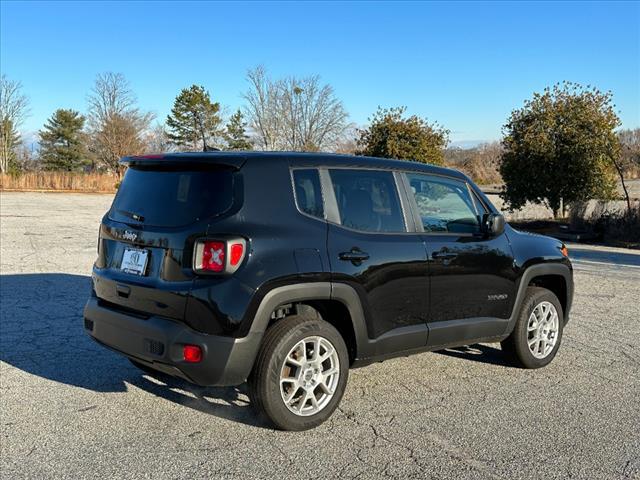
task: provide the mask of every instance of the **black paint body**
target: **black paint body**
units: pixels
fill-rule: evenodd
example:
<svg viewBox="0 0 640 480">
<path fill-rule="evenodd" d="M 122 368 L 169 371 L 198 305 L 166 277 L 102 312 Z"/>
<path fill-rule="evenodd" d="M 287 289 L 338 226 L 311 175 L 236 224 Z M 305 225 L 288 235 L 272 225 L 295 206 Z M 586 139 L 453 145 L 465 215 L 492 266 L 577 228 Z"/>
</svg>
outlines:
<svg viewBox="0 0 640 480">
<path fill-rule="evenodd" d="M 124 161 L 135 168 L 169 164 L 187 170 L 203 163 L 233 170 L 233 207 L 217 217 L 199 220 L 183 227 L 152 228 L 141 222 L 120 223 L 105 215 L 100 228 L 98 255 L 93 271 L 93 293 L 84 315 L 95 330 L 88 332 L 99 341 L 143 363 L 200 384 L 237 384 L 247 377 L 265 329 L 271 321 L 272 304 L 301 303 L 323 309 L 338 303 L 349 315 L 343 330 L 353 332 L 352 361 L 357 365 L 400 354 L 480 340 L 504 338 L 511 330 L 523 283 L 538 277 L 543 284 L 555 285 L 567 319 L 573 292 L 571 263 L 561 252 L 562 243 L 554 239 L 518 232 L 507 225 L 501 235 L 425 233 L 406 190 L 401 187 L 400 176 L 407 171 L 452 178 L 466 183 L 487 212 L 498 212 L 464 173 L 412 162 L 335 155 L 284 153 L 219 153 L 169 154 L 161 158 L 132 157 Z M 325 218 L 315 218 L 297 210 L 291 172 L 298 168 L 328 169 L 335 168 L 374 169 L 396 172 L 406 220 L 406 233 L 374 233 L 351 230 L 339 224 L 329 204 L 325 204 Z M 192 269 L 194 241 L 200 238 L 222 239 L 241 236 L 247 240 L 248 254 L 239 269 L 231 275 L 196 275 Z M 186 365 L 172 353 L 174 339 L 187 335 L 211 354 L 202 365 Z M 135 276 L 120 271 L 123 249 L 132 246 L 150 250 L 146 276 Z M 164 353 L 156 358 L 142 346 L 148 334 L 165 345 Z M 118 332 L 132 321 L 131 331 L 141 338 L 125 345 L 118 342 Z M 368 257 L 360 262 L 341 259 L 343 252 L 364 251 Z M 530 278 L 524 273 L 536 265 L 541 274 Z"/>
</svg>

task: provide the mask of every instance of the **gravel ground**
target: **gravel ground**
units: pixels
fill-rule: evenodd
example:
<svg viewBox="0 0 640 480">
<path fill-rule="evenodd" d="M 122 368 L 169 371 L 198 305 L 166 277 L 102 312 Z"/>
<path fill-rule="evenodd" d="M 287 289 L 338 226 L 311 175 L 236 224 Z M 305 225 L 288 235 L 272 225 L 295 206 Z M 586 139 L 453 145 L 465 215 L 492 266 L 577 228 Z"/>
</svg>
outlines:
<svg viewBox="0 0 640 480">
<path fill-rule="evenodd" d="M 557 359 L 545 369 L 530 372 L 505 365 L 497 345 L 481 345 L 399 359 L 352 371 L 343 403 L 332 419 L 312 432 L 287 433 L 270 430 L 251 410 L 244 388 L 199 388 L 180 381 L 143 375 L 123 358 L 93 343 L 83 333 L 81 311 L 90 289 L 89 271 L 94 258 L 98 222 L 112 199 L 106 195 L 4 193 L 0 195 L 1 235 L 0 409 L 1 435 L 0 475 L 4 478 L 281 478 L 286 477 L 351 478 L 454 478 L 458 479 L 517 478 L 640 478 L 640 311 L 640 255 L 621 250 L 571 246 L 576 256 L 576 292 L 572 317 Z"/>
</svg>

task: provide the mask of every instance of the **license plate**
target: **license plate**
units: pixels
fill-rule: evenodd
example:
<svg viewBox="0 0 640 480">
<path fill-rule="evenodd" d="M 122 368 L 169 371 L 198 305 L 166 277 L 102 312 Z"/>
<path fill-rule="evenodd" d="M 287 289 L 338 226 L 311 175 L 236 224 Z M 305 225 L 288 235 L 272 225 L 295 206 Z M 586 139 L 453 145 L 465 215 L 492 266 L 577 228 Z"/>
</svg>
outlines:
<svg viewBox="0 0 640 480">
<path fill-rule="evenodd" d="M 122 259 L 121 266 L 121 270 L 127 273 L 141 276 L 145 274 L 148 258 L 148 250 L 129 248 L 125 248 Z"/>
</svg>

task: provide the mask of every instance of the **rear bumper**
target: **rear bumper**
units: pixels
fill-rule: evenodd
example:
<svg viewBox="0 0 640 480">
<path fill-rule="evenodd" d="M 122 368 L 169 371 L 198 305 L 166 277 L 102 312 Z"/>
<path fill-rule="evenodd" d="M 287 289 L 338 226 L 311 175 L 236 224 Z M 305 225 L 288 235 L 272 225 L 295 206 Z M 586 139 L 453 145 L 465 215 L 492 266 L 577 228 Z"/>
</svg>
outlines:
<svg viewBox="0 0 640 480">
<path fill-rule="evenodd" d="M 262 335 L 258 333 L 252 333 L 242 338 L 233 338 L 199 333 L 178 322 L 159 317 L 140 318 L 99 305 L 97 298 L 91 297 L 84 308 L 85 331 L 96 341 L 126 356 L 161 372 L 182 378 L 193 383 L 204 386 L 224 386 L 239 385 L 246 380 L 250 372 L 259 347 Z M 185 344 L 198 345 L 202 349 L 203 357 L 199 363 L 188 363 L 183 360 L 182 349 Z"/>
</svg>

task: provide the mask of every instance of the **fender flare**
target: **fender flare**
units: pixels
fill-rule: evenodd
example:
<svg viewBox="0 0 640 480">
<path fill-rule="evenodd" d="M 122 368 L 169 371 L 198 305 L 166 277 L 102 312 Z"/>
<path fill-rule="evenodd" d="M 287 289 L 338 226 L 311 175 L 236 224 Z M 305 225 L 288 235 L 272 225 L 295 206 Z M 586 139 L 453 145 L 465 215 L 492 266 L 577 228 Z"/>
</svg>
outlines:
<svg viewBox="0 0 640 480">
<path fill-rule="evenodd" d="M 298 283 L 277 287 L 266 294 L 258 307 L 249 333 L 261 336 L 265 333 L 271 319 L 271 313 L 279 306 L 283 304 L 314 300 L 335 300 L 341 302 L 349 311 L 355 336 L 357 357 L 361 355 L 367 344 L 367 331 L 361 299 L 353 287 L 345 284 L 332 282 L 313 282 L 311 283 Z"/>
<path fill-rule="evenodd" d="M 560 263 L 544 263 L 542 264 L 537 264 L 527 267 L 519 279 L 516 298 L 513 306 L 511 315 L 504 334 L 509 335 L 514 329 L 524 297 L 527 288 L 531 280 L 538 276 L 557 275 L 564 277 L 566 288 L 566 311 L 564 312 L 564 325 L 568 322 L 573 296 L 573 284 L 572 271 L 566 264 Z"/>
</svg>

